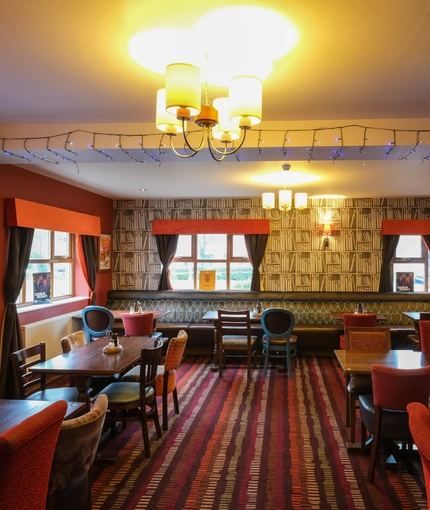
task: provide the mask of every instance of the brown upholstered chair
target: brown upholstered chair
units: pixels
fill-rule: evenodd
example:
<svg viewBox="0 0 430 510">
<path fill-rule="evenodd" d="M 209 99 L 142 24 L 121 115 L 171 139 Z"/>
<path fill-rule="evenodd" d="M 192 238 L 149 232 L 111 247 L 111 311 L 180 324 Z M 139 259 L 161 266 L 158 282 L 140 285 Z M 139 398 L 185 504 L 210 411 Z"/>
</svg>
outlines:
<svg viewBox="0 0 430 510">
<path fill-rule="evenodd" d="M 179 415 L 179 406 L 176 383 L 176 370 L 181 363 L 188 338 L 187 334 L 184 330 L 180 330 L 176 337 L 172 338 L 169 343 L 166 354 L 164 364 L 159 366 L 157 371 L 156 388 L 156 396 L 162 396 L 163 422 L 163 430 L 168 431 L 168 407 L 167 402 L 168 398 L 168 394 L 172 393 L 175 413 Z M 122 377 L 121 381 L 129 381 L 136 382 L 140 381 L 140 366 L 135 366 Z"/>
<path fill-rule="evenodd" d="M 26 509 L 39 510 L 45 510 L 48 492 L 48 485 L 54 453 L 61 425 L 67 410 L 67 403 L 59 400 L 43 410 L 24 420 L 18 425 L 0 435 L 0 508 L 4 510 L 22 510 Z"/>
<path fill-rule="evenodd" d="M 391 350 L 391 333 L 389 327 L 345 327 L 345 346 L 347 350 Z M 356 405 L 359 395 L 372 395 L 372 383 L 371 376 L 366 374 L 353 374 L 347 382 L 346 389 L 346 414 L 349 418 L 350 434 L 351 442 L 355 443 L 356 413 Z"/>
<path fill-rule="evenodd" d="M 105 395 L 99 394 L 91 410 L 82 416 L 66 421 L 62 423 L 54 455 L 49 482 L 47 510 L 88 510 L 92 508 L 91 501 L 91 483 L 89 473 L 97 451 L 106 413 L 108 400 Z"/>
<path fill-rule="evenodd" d="M 128 382 L 122 381 L 113 383 L 104 388 L 103 392 L 108 398 L 108 407 L 109 413 L 105 420 L 113 425 L 112 432 L 115 433 L 115 427 L 117 422 L 123 422 L 123 426 L 129 421 L 141 420 L 141 424 L 146 458 L 151 456 L 147 420 L 153 417 L 158 437 L 162 436 L 159 420 L 155 390 L 155 384 L 158 366 L 161 359 L 162 340 L 155 340 L 156 347 L 152 349 L 142 349 L 141 353 L 140 374 L 140 378 L 139 382 Z"/>
<path fill-rule="evenodd" d="M 360 395 L 360 416 L 362 424 L 361 439 L 361 451 L 364 455 L 366 440 L 366 431 L 373 435 L 367 480 L 373 483 L 377 454 L 382 438 L 411 444 L 413 440 L 408 421 L 407 405 L 412 402 L 419 402 L 427 406 L 430 394 L 430 366 L 418 369 L 398 369 L 374 364 L 372 368 L 372 377 L 373 395 Z"/>
<path fill-rule="evenodd" d="M 217 329 L 218 348 L 219 360 L 219 376 L 222 377 L 222 372 L 226 359 L 226 353 L 239 353 L 247 358 L 247 377 L 251 378 L 251 364 L 253 357 L 255 361 L 257 336 L 253 336 L 251 333 L 250 314 L 249 310 L 239 311 L 218 310 Z"/>
<path fill-rule="evenodd" d="M 45 343 L 39 343 L 10 354 L 15 375 L 18 385 L 20 399 L 27 399 L 52 401 L 65 400 L 69 402 L 75 402 L 77 399 L 78 392 L 76 387 L 51 388 L 46 389 L 46 379 L 45 374 L 35 374 L 31 372 L 31 367 L 46 360 L 46 352 Z"/>
<path fill-rule="evenodd" d="M 349 327 L 375 327 L 377 323 L 377 314 L 373 313 L 365 314 L 343 313 L 343 322 L 344 328 Z M 345 350 L 345 334 L 340 335 L 340 348 Z"/>
<path fill-rule="evenodd" d="M 413 402 L 407 405 L 407 410 L 409 418 L 409 428 L 410 428 L 414 443 L 416 446 L 420 455 L 426 488 L 428 507 L 430 507 L 430 443 L 429 439 L 430 435 L 430 412 L 429 407 L 417 402 Z"/>
</svg>

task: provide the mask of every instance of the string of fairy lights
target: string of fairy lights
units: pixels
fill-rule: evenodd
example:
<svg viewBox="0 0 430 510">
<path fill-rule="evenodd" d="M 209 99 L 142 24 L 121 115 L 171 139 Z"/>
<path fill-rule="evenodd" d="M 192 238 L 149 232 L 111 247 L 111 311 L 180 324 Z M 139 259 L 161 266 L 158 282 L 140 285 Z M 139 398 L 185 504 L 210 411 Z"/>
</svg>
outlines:
<svg viewBox="0 0 430 510">
<path fill-rule="evenodd" d="M 134 163 L 141 164 L 146 163 L 148 159 L 161 165 L 161 156 L 165 155 L 164 133 L 159 139 L 158 148 L 158 154 L 154 155 L 155 149 L 145 148 L 145 140 L 160 134 L 131 134 L 98 132 L 78 129 L 72 131 L 45 136 L 33 137 L 7 137 L 1 138 L 1 151 L 7 156 L 23 159 L 30 163 L 38 160 L 55 165 L 64 162 L 71 163 L 77 166 L 79 171 L 79 158 L 78 149 L 73 149 L 73 137 L 80 133 L 89 137 L 88 147 L 110 162 L 115 162 L 115 158 L 104 149 L 98 139 L 102 137 L 115 137 L 115 146 Z M 404 134 L 415 133 L 415 144 L 403 144 L 411 147 L 396 160 L 404 160 L 416 153 L 420 146 L 430 145 L 430 136 L 427 144 L 423 142 L 422 137 L 425 133 L 430 133 L 430 129 L 397 129 L 350 124 L 341 126 L 278 130 L 259 130 L 256 150 L 260 156 L 264 151 L 264 133 L 281 133 L 282 137 L 278 150 L 286 160 L 291 154 L 291 135 L 301 133 L 310 133 L 310 144 L 305 148 L 307 161 L 311 163 L 315 158 L 315 152 L 319 142 L 318 136 L 326 132 L 338 132 L 334 139 L 339 145 L 330 157 L 333 164 L 345 155 L 345 148 L 348 147 L 346 134 L 348 130 L 353 128 L 362 130 L 362 143 L 357 149 L 359 153 L 365 156 L 366 149 L 369 145 L 371 131 L 387 132 L 387 140 L 384 158 L 389 159 L 396 148 L 400 145 L 399 138 Z M 29 142 L 46 140 L 46 150 L 51 157 L 38 153 L 36 149 L 29 149 Z M 138 139 L 136 149 L 125 148 L 124 140 L 128 138 Z M 421 163 L 430 160 L 430 147 L 429 152 L 421 159 Z M 241 158 L 240 153 L 234 153 L 235 158 L 240 162 Z M 22 143 L 22 149 L 16 149 L 17 143 Z M 58 141 L 61 137 L 65 140 L 59 146 Z M 136 150 L 142 153 L 140 157 L 136 154 Z M 200 131 L 189 130 L 188 134 Z M 7 147 L 13 143 L 13 150 Z M 17 150 L 25 153 L 18 155 Z M 56 148 L 51 148 L 55 143 Z M 185 153 L 188 148 L 184 147 Z"/>
</svg>

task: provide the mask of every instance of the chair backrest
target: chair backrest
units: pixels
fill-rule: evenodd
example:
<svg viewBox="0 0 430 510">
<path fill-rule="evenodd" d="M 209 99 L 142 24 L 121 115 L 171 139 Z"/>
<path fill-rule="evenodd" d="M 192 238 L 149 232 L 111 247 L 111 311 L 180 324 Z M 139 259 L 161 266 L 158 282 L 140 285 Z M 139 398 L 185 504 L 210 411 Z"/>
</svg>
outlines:
<svg viewBox="0 0 430 510">
<path fill-rule="evenodd" d="M 0 435 L 0 508 L 12 510 L 24 509 L 45 510 L 47 500 L 49 479 L 53 457 L 61 425 L 67 410 L 67 403 L 63 401 L 57 401 L 43 410 L 24 420 L 18 425 Z"/>
<path fill-rule="evenodd" d="M 371 367 L 373 394 L 374 405 L 379 407 L 394 410 L 406 411 L 407 405 L 411 402 L 419 402 L 427 406 L 430 394 L 430 366 L 418 369 L 405 369 L 388 367 L 376 364 Z"/>
<path fill-rule="evenodd" d="M 151 336 L 153 333 L 153 312 L 146 312 L 142 313 L 121 313 L 125 334 L 128 336 Z"/>
<path fill-rule="evenodd" d="M 274 308 L 265 309 L 261 318 L 261 323 L 264 333 L 269 341 L 270 343 L 270 338 L 289 338 L 293 330 L 295 323 L 294 315 L 289 310 Z"/>
<path fill-rule="evenodd" d="M 82 318 L 85 331 L 87 335 L 87 340 L 91 341 L 92 337 L 97 338 L 105 336 L 106 332 L 114 327 L 114 317 L 111 311 L 104 307 L 92 305 L 86 307 L 82 312 Z"/>
<path fill-rule="evenodd" d="M 413 402 L 407 405 L 407 410 L 409 417 L 409 426 L 413 439 L 421 458 L 422 465 L 426 487 L 427 499 L 428 503 L 430 503 L 430 444 L 429 440 L 430 434 L 430 411 L 428 407 L 420 403 Z"/>
<path fill-rule="evenodd" d="M 353 350 L 391 350 L 391 332 L 389 327 L 345 327 L 345 348 Z"/>
<path fill-rule="evenodd" d="M 251 340 L 250 310 L 236 311 L 218 310 L 218 316 L 217 327 L 218 337 L 221 339 L 224 334 L 242 335 L 248 337 L 248 344 Z"/>
<path fill-rule="evenodd" d="M 154 348 L 142 349 L 141 353 L 140 372 L 140 394 L 143 399 L 145 395 L 145 388 L 151 387 L 154 388 L 154 396 L 155 394 L 155 389 L 158 367 L 160 363 L 163 343 L 159 338 L 154 343 Z"/>
<path fill-rule="evenodd" d="M 92 465 L 97 451 L 106 413 L 108 402 L 107 396 L 103 394 L 99 394 L 91 410 L 85 414 L 73 419 L 67 420 L 62 423 L 53 459 L 51 472 L 49 482 L 49 494 L 52 494 L 65 488 L 71 485 L 87 473 L 90 469 Z"/>
<path fill-rule="evenodd" d="M 419 324 L 420 342 L 420 347 L 422 352 L 426 353 L 430 352 L 430 320 L 420 320 Z"/>
<path fill-rule="evenodd" d="M 179 330 L 177 337 L 172 338 L 169 343 L 166 354 L 165 359 L 164 367 L 165 371 L 169 371 L 174 370 L 180 365 L 184 352 L 188 338 L 187 333 L 183 330 Z"/>
<path fill-rule="evenodd" d="M 77 331 L 77 332 L 67 335 L 60 340 L 61 345 L 63 353 L 67 353 L 75 349 L 83 346 L 86 342 L 85 334 L 84 331 Z"/>
<path fill-rule="evenodd" d="M 46 349 L 44 342 L 13 352 L 10 355 L 14 372 L 18 386 L 19 398 L 24 400 L 32 393 L 45 389 L 45 374 L 35 374 L 31 372 L 31 367 L 46 360 Z"/>
<path fill-rule="evenodd" d="M 344 313 L 343 316 L 343 323 L 344 327 L 348 327 L 352 326 L 359 327 L 375 327 L 377 323 L 377 314 L 373 313 L 366 314 L 362 314 Z"/>
</svg>

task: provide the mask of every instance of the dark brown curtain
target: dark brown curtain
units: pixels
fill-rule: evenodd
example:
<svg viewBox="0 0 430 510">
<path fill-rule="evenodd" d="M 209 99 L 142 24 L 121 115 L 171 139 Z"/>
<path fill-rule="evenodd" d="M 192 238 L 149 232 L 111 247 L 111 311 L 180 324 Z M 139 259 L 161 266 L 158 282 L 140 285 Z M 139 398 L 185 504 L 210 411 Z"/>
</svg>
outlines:
<svg viewBox="0 0 430 510">
<path fill-rule="evenodd" d="M 177 248 L 179 236 L 180 235 L 174 234 L 170 235 L 155 235 L 156 243 L 160 259 L 163 266 L 158 287 L 158 290 L 172 290 L 169 274 L 169 267 L 175 255 Z"/>
<path fill-rule="evenodd" d="M 393 292 L 393 283 L 390 269 L 390 265 L 395 255 L 396 249 L 399 241 L 400 235 L 383 235 L 382 238 L 382 256 L 381 273 L 379 287 L 379 292 Z"/>
<path fill-rule="evenodd" d="M 430 235 L 426 234 L 428 235 L 422 235 L 422 239 L 427 249 L 430 251 Z"/>
<path fill-rule="evenodd" d="M 253 268 L 251 286 L 250 291 L 261 291 L 260 280 L 260 275 L 259 268 L 262 262 L 265 251 L 267 245 L 269 234 L 245 234 L 244 236 L 250 262 Z"/>
<path fill-rule="evenodd" d="M 3 329 L 1 337 L 1 347 L 2 351 L 0 373 L 0 398 L 18 398 L 18 390 L 9 354 L 23 348 L 22 338 L 16 304 L 21 288 L 24 282 L 32 245 L 34 233 L 34 229 L 19 227 L 9 227 L 9 249 L 7 267 L 4 283 L 4 295 L 6 304 L 3 321 Z"/>
<path fill-rule="evenodd" d="M 96 305 L 96 295 L 95 291 L 97 276 L 97 265 L 98 261 L 97 244 L 98 237 L 87 235 L 78 235 L 79 255 L 80 261 L 87 284 L 90 290 L 90 297 L 89 301 L 90 305 Z"/>
</svg>

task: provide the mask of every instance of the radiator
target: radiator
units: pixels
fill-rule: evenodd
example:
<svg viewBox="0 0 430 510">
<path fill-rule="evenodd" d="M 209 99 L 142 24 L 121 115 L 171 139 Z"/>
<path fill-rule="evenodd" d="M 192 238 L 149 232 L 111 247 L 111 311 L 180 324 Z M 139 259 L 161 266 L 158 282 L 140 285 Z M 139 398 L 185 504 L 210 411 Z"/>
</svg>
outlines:
<svg viewBox="0 0 430 510">
<path fill-rule="evenodd" d="M 26 325 L 21 327 L 22 338 L 24 347 L 30 346 L 42 342 L 46 343 L 46 354 L 47 360 L 62 353 L 60 341 L 62 337 L 74 332 L 72 316 L 76 315 L 76 311 L 71 313 L 32 323 Z"/>
</svg>

